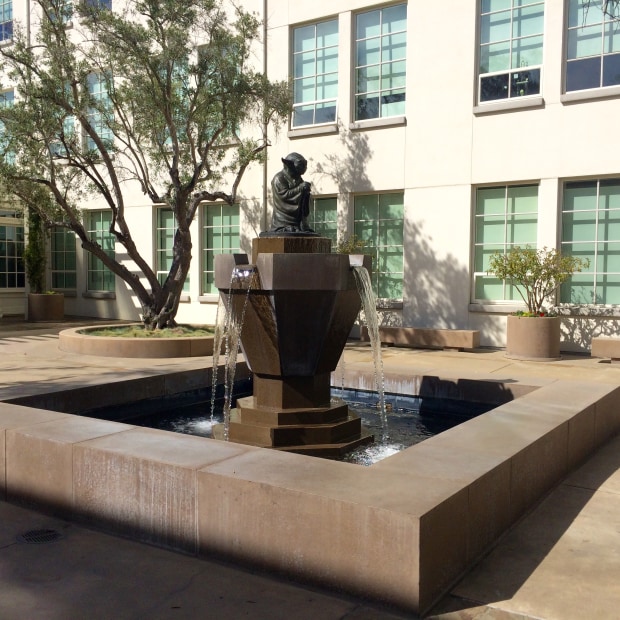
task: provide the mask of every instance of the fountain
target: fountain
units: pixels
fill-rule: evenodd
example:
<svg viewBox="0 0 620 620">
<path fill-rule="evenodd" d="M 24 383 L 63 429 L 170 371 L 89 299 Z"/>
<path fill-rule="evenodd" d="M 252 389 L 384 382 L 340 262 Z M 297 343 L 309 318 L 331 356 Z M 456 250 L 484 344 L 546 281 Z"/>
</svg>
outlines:
<svg viewBox="0 0 620 620">
<path fill-rule="evenodd" d="M 231 312 L 244 317 L 241 344 L 246 361 L 254 376 L 253 396 L 239 399 L 227 425 L 215 426 L 214 435 L 222 439 L 226 431 L 230 441 L 313 455 L 336 457 L 374 439 L 362 429 L 360 418 L 340 399 L 331 399 L 331 372 L 335 370 L 361 305 L 349 255 L 331 254 L 331 240 L 314 235 L 282 234 L 254 238 L 251 262 L 246 255 L 221 255 L 216 257 L 215 282 Z M 253 279 L 239 279 L 232 276 L 240 268 L 254 273 Z M 360 259 L 366 268 L 370 268 L 370 256 Z"/>
<path fill-rule="evenodd" d="M 362 306 L 351 263 L 370 269 L 371 257 L 361 257 L 354 261 L 349 256 L 331 253 L 331 241 L 314 233 L 307 223 L 311 185 L 302 179 L 307 163 L 301 155 L 292 153 L 282 159 L 284 167 L 272 180 L 274 211 L 271 229 L 253 240 L 251 261 L 246 255 L 218 255 L 215 264 L 215 283 L 229 311 L 238 317 L 242 316 L 241 345 L 246 361 L 254 376 L 253 396 L 240 399 L 225 423 L 214 428 L 214 436 L 236 442 L 306 454 L 336 457 L 374 439 L 362 429 L 360 418 L 340 399 L 331 399 L 331 372 L 335 370 L 354 322 Z M 235 277 L 240 271 L 252 276 Z"/>
</svg>

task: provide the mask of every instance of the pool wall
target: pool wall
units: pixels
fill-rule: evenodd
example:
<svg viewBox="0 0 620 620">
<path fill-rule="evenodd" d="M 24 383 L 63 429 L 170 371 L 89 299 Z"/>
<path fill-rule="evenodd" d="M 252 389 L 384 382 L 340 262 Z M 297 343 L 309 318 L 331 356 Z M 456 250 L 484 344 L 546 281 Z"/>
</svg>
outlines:
<svg viewBox="0 0 620 620">
<path fill-rule="evenodd" d="M 417 613 L 425 612 L 493 543 L 496 539 L 598 446 L 620 430 L 620 388 L 606 384 L 556 381 L 541 387 L 434 377 L 388 377 L 388 384 L 419 391 L 435 387 L 455 393 L 490 390 L 500 395 L 503 403 L 496 409 L 367 468 L 355 465 L 144 428 L 47 410 L 50 403 L 64 412 L 72 409 L 75 401 L 112 400 L 143 391 L 175 390 L 182 384 L 193 386 L 200 381 L 197 375 L 178 373 L 177 379 L 149 377 L 139 381 L 97 385 L 45 395 L 36 408 L 13 403 L 0 403 L 0 495 L 10 501 L 27 503 L 146 542 L 194 554 L 220 556 L 387 603 Z M 362 389 L 369 376 L 353 372 L 345 378 L 346 387 Z"/>
</svg>

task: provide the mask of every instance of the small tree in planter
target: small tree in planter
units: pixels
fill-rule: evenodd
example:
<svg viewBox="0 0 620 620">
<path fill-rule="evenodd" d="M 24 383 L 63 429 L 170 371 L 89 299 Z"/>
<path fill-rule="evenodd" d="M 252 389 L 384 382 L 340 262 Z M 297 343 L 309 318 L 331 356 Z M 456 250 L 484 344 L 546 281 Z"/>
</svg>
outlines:
<svg viewBox="0 0 620 620">
<path fill-rule="evenodd" d="M 46 257 L 45 238 L 45 234 L 41 217 L 35 209 L 28 209 L 28 237 L 26 246 L 24 250 L 24 258 L 26 275 L 30 288 L 30 293 L 42 294 L 46 291 L 45 280 Z"/>
<path fill-rule="evenodd" d="M 525 316 L 544 316 L 548 313 L 543 310 L 544 301 L 550 296 L 573 274 L 581 271 L 589 266 L 589 260 L 567 255 L 563 255 L 555 249 L 535 249 L 528 246 L 524 248 L 516 246 L 511 250 L 504 254 L 497 252 L 490 257 L 489 268 L 488 272 L 501 279 L 506 280 L 516 286 L 517 290 L 527 306 L 527 314 L 520 313 Z"/>
<path fill-rule="evenodd" d="M 28 321 L 59 321 L 64 317 L 64 295 L 51 292 L 46 290 L 46 237 L 43 222 L 39 213 L 34 209 L 28 209 L 28 238 L 24 253 L 25 270 L 30 289 L 28 296 Z"/>
<path fill-rule="evenodd" d="M 536 249 L 529 247 L 522 248 L 517 246 L 505 254 L 495 253 L 490 259 L 488 272 L 514 285 L 527 306 L 527 312 L 519 312 L 507 318 L 506 356 L 521 359 L 550 360 L 559 358 L 560 346 L 560 323 L 558 317 L 551 316 L 544 309 L 545 300 L 557 291 L 561 284 L 570 278 L 573 273 L 581 271 L 589 266 L 589 260 L 562 254 L 555 249 Z M 523 317 L 538 317 L 543 320 L 533 321 Z"/>
</svg>

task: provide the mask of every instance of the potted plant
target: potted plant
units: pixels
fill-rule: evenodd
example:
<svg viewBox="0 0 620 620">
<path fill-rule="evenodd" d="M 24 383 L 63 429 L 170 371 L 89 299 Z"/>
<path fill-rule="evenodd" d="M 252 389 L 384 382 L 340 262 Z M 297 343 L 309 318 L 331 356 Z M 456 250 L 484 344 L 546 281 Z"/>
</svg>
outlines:
<svg viewBox="0 0 620 620">
<path fill-rule="evenodd" d="M 488 273 L 513 284 L 526 305 L 528 311 L 521 311 L 509 316 L 507 322 L 506 353 L 508 357 L 520 359 L 549 360 L 558 359 L 560 355 L 560 319 L 545 309 L 544 304 L 573 273 L 581 271 L 589 266 L 589 260 L 562 254 L 557 249 L 535 249 L 528 246 L 523 248 L 516 246 L 505 254 L 497 252 L 490 257 Z"/>
<path fill-rule="evenodd" d="M 35 209 L 28 209 L 28 238 L 24 253 L 25 270 L 30 289 L 28 296 L 27 317 L 29 321 L 58 321 L 64 319 L 64 295 L 46 290 L 46 248 L 44 227 L 40 216 Z"/>
</svg>

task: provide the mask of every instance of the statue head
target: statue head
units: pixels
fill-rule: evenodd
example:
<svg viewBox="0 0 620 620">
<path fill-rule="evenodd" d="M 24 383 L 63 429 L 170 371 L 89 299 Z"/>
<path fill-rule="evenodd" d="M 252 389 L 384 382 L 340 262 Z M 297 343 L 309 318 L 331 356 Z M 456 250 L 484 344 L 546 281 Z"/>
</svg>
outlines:
<svg viewBox="0 0 620 620">
<path fill-rule="evenodd" d="M 306 171 L 307 167 L 307 160 L 303 156 L 296 152 L 292 152 L 284 158 L 282 158 L 282 162 L 290 169 L 291 173 L 295 175 L 300 176 Z"/>
</svg>

